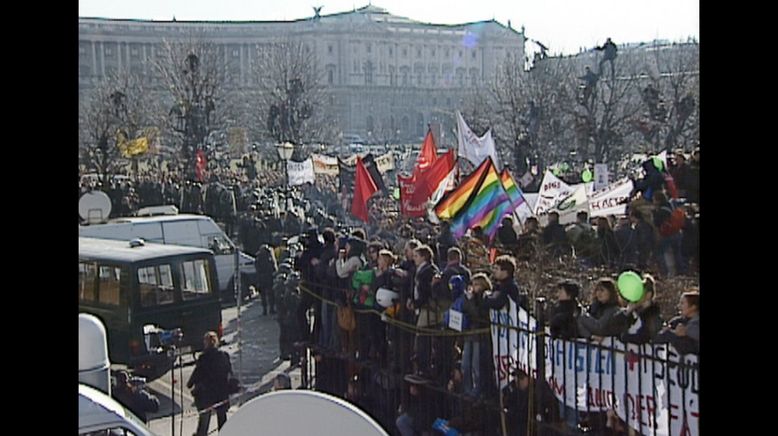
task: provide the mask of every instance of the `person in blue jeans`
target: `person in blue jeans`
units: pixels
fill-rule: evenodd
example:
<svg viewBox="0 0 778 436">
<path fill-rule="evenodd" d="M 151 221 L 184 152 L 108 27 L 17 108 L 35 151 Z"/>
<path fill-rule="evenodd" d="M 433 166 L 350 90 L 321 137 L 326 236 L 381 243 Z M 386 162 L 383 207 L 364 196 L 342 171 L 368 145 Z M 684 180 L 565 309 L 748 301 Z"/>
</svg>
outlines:
<svg viewBox="0 0 778 436">
<path fill-rule="evenodd" d="M 487 346 L 485 342 L 487 338 L 485 334 L 465 334 L 461 367 L 463 372 L 463 394 L 477 398 L 481 393 L 482 389 L 481 376 L 481 360 L 482 348 Z M 464 315 L 469 319 L 469 329 L 463 329 L 463 333 L 489 327 L 489 309 L 484 302 L 486 291 L 491 291 L 492 285 L 487 275 L 483 273 L 473 275 L 471 282 L 465 294 L 466 299 L 463 305 Z"/>
</svg>

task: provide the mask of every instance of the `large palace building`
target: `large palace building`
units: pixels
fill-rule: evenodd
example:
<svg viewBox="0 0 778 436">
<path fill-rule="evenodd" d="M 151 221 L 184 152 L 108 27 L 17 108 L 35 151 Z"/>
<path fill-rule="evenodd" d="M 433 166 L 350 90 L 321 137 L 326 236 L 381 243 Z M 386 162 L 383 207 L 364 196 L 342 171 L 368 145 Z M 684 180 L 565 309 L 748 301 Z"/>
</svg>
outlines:
<svg viewBox="0 0 778 436">
<path fill-rule="evenodd" d="M 223 47 L 224 62 L 231 79 L 227 86 L 249 89 L 252 85 L 252 65 L 262 47 L 282 35 L 300 41 L 310 49 L 322 72 L 322 83 L 330 88 L 332 108 L 338 115 L 341 131 L 350 137 L 360 136 L 364 142 L 414 141 L 424 135 L 428 123 L 440 122 L 447 132 L 453 127 L 454 111 L 461 108 L 466 94 L 487 85 L 493 80 L 499 65 L 509 56 L 524 59 L 524 34 L 494 20 L 452 25 L 424 23 L 393 15 L 384 9 L 371 5 L 352 11 L 283 22 L 273 21 L 210 22 L 206 21 L 152 21 L 79 18 L 79 85 L 81 91 L 87 90 L 113 72 L 128 71 L 143 76 L 147 86 L 158 88 L 162 83 L 150 62 L 161 49 L 163 41 L 187 41 L 195 35 Z"/>
</svg>

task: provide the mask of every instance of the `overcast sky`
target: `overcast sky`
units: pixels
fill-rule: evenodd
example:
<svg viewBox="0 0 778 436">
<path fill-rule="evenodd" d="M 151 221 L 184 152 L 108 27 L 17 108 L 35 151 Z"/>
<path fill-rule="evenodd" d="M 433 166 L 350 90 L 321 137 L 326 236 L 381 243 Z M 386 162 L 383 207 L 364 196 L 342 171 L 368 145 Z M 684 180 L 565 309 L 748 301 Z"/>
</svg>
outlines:
<svg viewBox="0 0 778 436">
<path fill-rule="evenodd" d="M 608 36 L 617 44 L 665 39 L 673 41 L 684 40 L 691 36 L 699 40 L 699 0 L 429 0 L 382 0 L 372 2 L 394 15 L 403 16 L 422 22 L 452 24 L 495 19 L 506 26 L 509 20 L 513 28 L 519 29 L 524 25 L 527 38 L 539 41 L 551 49 L 551 54 L 576 54 L 581 47 L 590 48 L 602 44 Z M 338 0 L 79 0 L 79 16 L 90 17 L 171 20 L 174 16 L 178 20 L 234 20 L 245 21 L 292 20 L 310 17 L 314 14 L 311 6 L 323 6 L 322 15 L 347 11 L 367 5 L 369 1 Z M 533 51 L 532 43 L 526 49 Z"/>
</svg>

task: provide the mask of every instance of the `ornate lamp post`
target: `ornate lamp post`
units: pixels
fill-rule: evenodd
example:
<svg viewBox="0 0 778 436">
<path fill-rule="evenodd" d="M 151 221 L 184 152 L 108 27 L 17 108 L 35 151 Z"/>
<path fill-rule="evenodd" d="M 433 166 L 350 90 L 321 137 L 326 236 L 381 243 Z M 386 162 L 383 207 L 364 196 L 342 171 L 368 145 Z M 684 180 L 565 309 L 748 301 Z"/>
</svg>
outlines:
<svg viewBox="0 0 778 436">
<path fill-rule="evenodd" d="M 284 161 L 285 183 L 285 192 L 288 188 L 289 182 L 289 177 L 287 167 L 287 163 L 291 158 L 293 154 L 294 150 L 294 145 L 289 142 L 284 142 L 276 145 L 280 158 Z"/>
</svg>

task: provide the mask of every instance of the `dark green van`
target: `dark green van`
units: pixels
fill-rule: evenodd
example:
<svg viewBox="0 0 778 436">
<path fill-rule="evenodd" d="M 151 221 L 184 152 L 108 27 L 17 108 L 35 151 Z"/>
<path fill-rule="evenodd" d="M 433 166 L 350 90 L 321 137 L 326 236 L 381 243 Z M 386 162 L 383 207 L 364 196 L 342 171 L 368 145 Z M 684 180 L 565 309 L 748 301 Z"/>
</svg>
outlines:
<svg viewBox="0 0 778 436">
<path fill-rule="evenodd" d="M 97 316 L 106 326 L 110 361 L 114 363 L 124 363 L 138 374 L 154 379 L 168 370 L 172 362 L 170 344 L 180 349 L 198 351 L 203 347 L 202 337 L 208 331 L 216 331 L 221 338 L 222 333 L 221 314 L 214 257 L 211 251 L 200 248 L 149 243 L 141 241 L 122 241 L 79 237 L 79 311 Z M 184 336 L 177 340 L 166 341 L 164 331 L 170 331 L 180 329 Z"/>
</svg>

